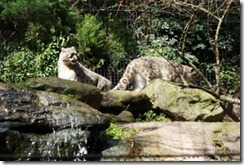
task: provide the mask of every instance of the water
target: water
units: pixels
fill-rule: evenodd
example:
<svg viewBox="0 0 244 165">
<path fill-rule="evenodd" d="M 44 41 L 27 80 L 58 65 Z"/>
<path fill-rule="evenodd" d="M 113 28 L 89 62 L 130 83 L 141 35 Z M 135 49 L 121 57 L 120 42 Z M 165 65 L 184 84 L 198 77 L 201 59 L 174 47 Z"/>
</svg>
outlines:
<svg viewBox="0 0 244 165">
<path fill-rule="evenodd" d="M 83 161 L 87 160 L 83 157 L 88 154 L 87 147 L 87 139 L 89 135 L 87 131 L 84 131 L 78 128 L 75 128 L 71 129 L 67 129 L 59 131 L 52 131 L 54 132 L 48 135 L 33 135 L 31 139 L 30 140 L 30 144 L 29 148 L 27 145 L 25 152 L 24 152 L 27 159 L 20 157 L 19 161 L 20 160 L 31 160 L 52 161 L 60 161 L 64 160 L 73 161 Z"/>
<path fill-rule="evenodd" d="M 62 116 L 59 118 L 54 114 L 52 114 L 58 118 L 53 117 L 50 122 L 52 126 L 61 125 L 70 126 L 66 127 L 61 130 L 59 129 L 63 127 L 52 128 L 49 132 L 49 130 L 43 131 L 42 126 L 38 125 L 34 125 L 29 128 L 29 124 L 21 126 L 24 122 L 20 122 L 8 121 L 0 122 L 0 161 L 4 157 L 5 160 L 32 161 L 30 160 L 41 161 L 86 161 L 86 156 L 88 153 L 88 146 L 87 142 L 91 132 L 82 129 L 78 127 L 77 122 L 78 118 L 71 112 L 66 117 Z M 64 111 L 69 111 L 69 105 L 63 107 L 59 113 L 62 113 Z M 30 124 L 35 124 L 36 120 L 30 120 Z M 9 129 L 14 127 L 17 129 Z"/>
<path fill-rule="evenodd" d="M 39 139 L 38 144 L 39 142 L 39 152 L 45 154 L 43 155 L 44 159 L 44 160 L 53 161 L 63 160 L 82 161 L 86 161 L 85 157 L 88 153 L 87 146 L 87 139 L 89 135 L 88 131 L 81 130 L 81 128 L 77 127 L 76 122 L 77 124 L 77 119 L 74 115 L 70 110 L 70 105 L 68 104 L 62 104 L 60 105 L 61 111 L 62 114 L 62 111 L 68 111 L 70 115 L 69 114 L 69 118 L 70 128 L 65 130 L 57 131 L 53 128 L 53 132 L 52 133 L 49 137 L 51 137 L 44 140 L 43 139 Z M 61 121 L 57 119 L 57 121 L 62 122 L 62 121 Z"/>
<path fill-rule="evenodd" d="M 89 161 L 88 155 L 94 152 L 94 144 L 93 140 L 102 128 L 96 128 L 96 126 L 108 122 L 103 117 L 99 117 L 100 113 L 92 112 L 90 115 L 88 110 L 80 104 L 75 105 L 66 103 L 61 98 L 64 96 L 56 97 L 56 95 L 51 96 L 51 93 L 39 93 L 38 97 L 33 92 L 18 91 L 14 89 L 13 90 L 0 92 L 0 101 L 2 110 L 0 113 L 0 160 L 36 161 Z M 92 132 L 85 130 L 92 127 Z M 85 117 L 87 112 L 89 114 Z M 84 110 L 78 108 L 84 108 Z M 50 98 L 45 98 L 50 96 Z"/>
<path fill-rule="evenodd" d="M 78 143 L 79 151 L 76 153 L 74 153 L 74 157 L 75 157 L 74 161 L 86 161 L 86 160 L 85 156 L 88 155 L 87 147 L 83 146 L 82 146 L 79 144 Z M 87 140 L 86 143 L 84 144 L 87 144 Z"/>
</svg>

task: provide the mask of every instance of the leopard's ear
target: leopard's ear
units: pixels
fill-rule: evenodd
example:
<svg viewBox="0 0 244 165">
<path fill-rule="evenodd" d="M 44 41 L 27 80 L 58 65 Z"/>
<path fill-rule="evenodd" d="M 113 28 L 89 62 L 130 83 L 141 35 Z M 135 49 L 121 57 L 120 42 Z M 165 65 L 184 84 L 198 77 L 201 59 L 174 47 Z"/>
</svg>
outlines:
<svg viewBox="0 0 244 165">
<path fill-rule="evenodd" d="M 61 48 L 61 51 L 64 51 L 65 49 L 66 48 Z"/>
<path fill-rule="evenodd" d="M 75 47 L 73 46 L 70 48 L 75 49 Z"/>
</svg>

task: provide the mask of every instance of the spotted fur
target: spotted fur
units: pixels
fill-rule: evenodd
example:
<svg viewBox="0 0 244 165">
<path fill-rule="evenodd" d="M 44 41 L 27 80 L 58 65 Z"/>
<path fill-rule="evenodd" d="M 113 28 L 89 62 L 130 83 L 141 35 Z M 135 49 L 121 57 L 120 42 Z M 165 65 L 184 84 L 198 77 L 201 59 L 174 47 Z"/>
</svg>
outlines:
<svg viewBox="0 0 244 165">
<path fill-rule="evenodd" d="M 169 61 L 162 57 L 141 57 L 131 61 L 128 65 L 122 77 L 119 81 L 117 85 L 112 89 L 117 90 L 126 90 L 131 83 L 135 89 L 132 90 L 139 91 L 142 89 L 147 85 L 154 79 L 159 78 L 166 80 L 167 80 L 178 83 L 186 83 L 185 81 L 193 83 L 196 79 L 196 75 L 197 75 L 193 68 L 190 67 L 179 63 L 174 61 Z"/>
<path fill-rule="evenodd" d="M 78 81 L 84 83 L 90 84 L 95 86 L 100 89 L 105 91 L 111 89 L 112 87 L 112 82 L 106 78 L 90 70 L 78 62 L 77 53 L 77 52 L 74 47 L 70 47 L 68 48 L 62 48 L 61 52 L 59 56 L 58 65 L 58 77 L 60 78 L 74 81 Z"/>
</svg>

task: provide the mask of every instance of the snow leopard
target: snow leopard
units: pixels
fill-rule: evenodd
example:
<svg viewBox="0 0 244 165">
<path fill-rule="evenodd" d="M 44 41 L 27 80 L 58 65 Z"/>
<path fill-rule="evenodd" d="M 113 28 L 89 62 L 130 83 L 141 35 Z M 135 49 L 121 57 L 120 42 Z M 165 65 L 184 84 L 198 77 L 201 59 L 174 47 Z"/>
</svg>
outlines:
<svg viewBox="0 0 244 165">
<path fill-rule="evenodd" d="M 58 65 L 58 77 L 64 79 L 90 84 L 95 86 L 99 89 L 105 91 L 106 91 L 112 88 L 112 82 L 106 78 L 92 71 L 84 66 L 78 62 L 78 59 L 77 52 L 74 46 L 70 47 L 61 49 L 61 52 L 59 56 Z"/>
<path fill-rule="evenodd" d="M 175 61 L 170 61 L 163 57 L 155 57 L 143 56 L 145 57 L 140 57 L 133 60 L 128 64 L 121 78 L 118 83 L 113 89 L 114 90 L 126 90 L 131 83 L 135 89 L 132 90 L 136 91 L 140 91 L 154 79 L 159 78 L 173 82 L 180 83 L 186 85 L 187 85 L 187 82 L 195 83 L 197 75 L 197 72 L 192 68 Z"/>
</svg>

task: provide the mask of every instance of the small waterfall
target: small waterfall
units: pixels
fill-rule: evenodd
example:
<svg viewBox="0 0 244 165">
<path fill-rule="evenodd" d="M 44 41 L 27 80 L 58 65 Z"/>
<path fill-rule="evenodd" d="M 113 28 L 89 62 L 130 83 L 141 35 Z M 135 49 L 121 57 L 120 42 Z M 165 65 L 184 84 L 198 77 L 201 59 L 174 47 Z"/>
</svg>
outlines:
<svg viewBox="0 0 244 165">
<path fill-rule="evenodd" d="M 85 156 L 88 155 L 87 144 L 87 139 L 84 139 L 83 145 L 79 144 L 78 143 L 78 147 L 79 151 L 74 153 L 74 161 L 86 161 Z"/>
<path fill-rule="evenodd" d="M 85 156 L 86 155 L 88 154 L 87 145 L 87 136 L 85 136 L 81 139 L 77 139 L 77 134 L 79 135 L 78 137 L 83 136 L 86 132 L 87 134 L 86 130 L 85 132 L 80 129 L 82 128 L 78 128 L 77 125 L 78 122 L 76 121 L 78 120 L 75 116 L 73 112 L 70 111 L 70 104 L 62 104 L 62 112 L 64 107 L 65 107 L 65 110 L 68 110 L 70 115 L 69 114 L 70 128 L 70 132 L 76 133 L 74 134 L 71 133 L 72 136 L 70 136 L 72 139 L 78 142 L 76 148 L 78 148 L 74 151 L 73 156 L 73 160 L 76 161 L 86 161 Z"/>
<path fill-rule="evenodd" d="M 55 113 L 52 121 L 53 125 L 66 125 L 70 125 L 70 127 L 59 130 L 52 128 L 52 132 L 43 134 L 33 133 L 20 133 L 25 138 L 23 146 L 24 151 L 20 153 L 16 156 L 18 161 L 27 160 L 53 161 L 86 161 L 86 156 L 88 153 L 87 140 L 90 135 L 89 132 L 78 127 L 78 118 L 70 110 L 69 104 L 60 104 L 61 109 L 60 113 L 65 111 L 69 111 L 68 115 L 64 117 L 58 118 Z M 33 122 L 35 121 L 30 121 Z"/>
<path fill-rule="evenodd" d="M 2 111 L 0 113 L 0 159 L 6 161 L 76 161 L 88 161 L 91 159 L 90 155 L 94 153 L 95 140 L 98 136 L 99 133 L 109 125 L 109 120 L 100 112 L 94 109 L 88 105 L 61 94 L 42 91 L 34 91 L 23 88 L 13 87 L 10 86 L 4 90 L 0 90 L 0 106 Z"/>
<path fill-rule="evenodd" d="M 20 158 L 17 160 L 31 160 L 52 161 L 66 161 L 64 160 L 73 161 L 86 161 L 85 157 L 88 153 L 87 148 L 87 139 L 89 136 L 88 132 L 82 130 L 78 128 L 74 128 L 72 129 L 67 129 L 59 131 L 53 131 L 53 133 L 45 135 L 32 135 L 31 134 L 32 138 L 30 138 L 30 143 L 29 148 L 27 145 L 23 155 L 20 155 Z"/>
</svg>

